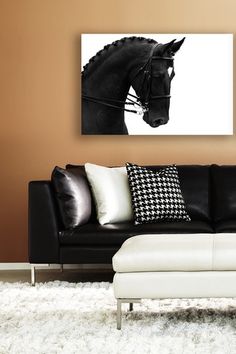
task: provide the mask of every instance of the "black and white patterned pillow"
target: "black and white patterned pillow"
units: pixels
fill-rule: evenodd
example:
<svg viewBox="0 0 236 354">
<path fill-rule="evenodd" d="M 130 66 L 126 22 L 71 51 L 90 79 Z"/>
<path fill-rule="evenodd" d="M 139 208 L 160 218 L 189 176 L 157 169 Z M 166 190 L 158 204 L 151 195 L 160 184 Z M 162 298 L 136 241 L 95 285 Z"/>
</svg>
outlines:
<svg viewBox="0 0 236 354">
<path fill-rule="evenodd" d="M 168 221 L 189 221 L 191 220 L 186 210 L 185 203 L 181 192 L 179 178 L 177 169 L 175 165 L 164 168 L 157 172 L 155 172 L 144 167 L 138 166 L 127 162 L 126 166 L 132 199 L 135 223 L 136 225 L 146 223 L 155 223 L 163 220 Z"/>
</svg>

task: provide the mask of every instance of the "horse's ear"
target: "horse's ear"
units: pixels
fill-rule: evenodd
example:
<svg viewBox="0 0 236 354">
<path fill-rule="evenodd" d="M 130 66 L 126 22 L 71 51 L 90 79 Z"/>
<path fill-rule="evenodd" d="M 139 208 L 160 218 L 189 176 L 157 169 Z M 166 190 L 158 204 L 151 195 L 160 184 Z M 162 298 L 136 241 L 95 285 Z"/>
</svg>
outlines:
<svg viewBox="0 0 236 354">
<path fill-rule="evenodd" d="M 173 40 L 165 44 L 162 44 L 158 49 L 158 53 L 160 56 L 164 56 L 165 55 L 172 50 L 172 47 L 176 39 Z"/>
<path fill-rule="evenodd" d="M 171 51 L 173 55 L 179 50 L 183 43 L 185 39 L 185 36 L 183 39 L 179 41 L 172 44 Z"/>
</svg>

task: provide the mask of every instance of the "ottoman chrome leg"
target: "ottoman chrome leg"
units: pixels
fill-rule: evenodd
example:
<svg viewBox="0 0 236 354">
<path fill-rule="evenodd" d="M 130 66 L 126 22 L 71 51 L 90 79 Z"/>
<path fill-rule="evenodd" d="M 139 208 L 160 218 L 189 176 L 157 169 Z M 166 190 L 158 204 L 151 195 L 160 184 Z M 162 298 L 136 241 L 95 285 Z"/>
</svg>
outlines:
<svg viewBox="0 0 236 354">
<path fill-rule="evenodd" d="M 122 300 L 118 299 L 117 300 L 117 329 L 120 330 L 121 328 L 121 308 Z"/>
<path fill-rule="evenodd" d="M 121 328 L 121 324 L 122 308 L 121 309 L 122 303 L 129 303 L 129 311 L 133 311 L 133 303 L 139 303 L 142 301 L 139 299 L 133 299 L 124 298 L 120 299 L 117 299 L 117 329 L 120 330 Z"/>
</svg>

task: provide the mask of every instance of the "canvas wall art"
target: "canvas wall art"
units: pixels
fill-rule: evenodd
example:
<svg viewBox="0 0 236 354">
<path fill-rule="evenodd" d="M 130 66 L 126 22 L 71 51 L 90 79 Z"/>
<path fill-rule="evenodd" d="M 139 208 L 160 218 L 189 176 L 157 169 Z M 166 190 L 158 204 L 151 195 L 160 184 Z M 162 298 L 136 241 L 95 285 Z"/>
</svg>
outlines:
<svg viewBox="0 0 236 354">
<path fill-rule="evenodd" d="M 81 133 L 85 135 L 228 135 L 233 134 L 233 34 L 183 34 L 175 33 L 173 34 L 82 34 L 81 39 L 82 92 Z"/>
</svg>

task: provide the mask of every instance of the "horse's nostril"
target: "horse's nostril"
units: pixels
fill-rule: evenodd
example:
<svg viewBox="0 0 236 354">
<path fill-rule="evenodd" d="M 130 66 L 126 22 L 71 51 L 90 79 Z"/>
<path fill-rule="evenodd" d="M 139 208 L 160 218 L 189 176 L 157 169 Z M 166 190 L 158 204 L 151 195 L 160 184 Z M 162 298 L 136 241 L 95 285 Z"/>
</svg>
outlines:
<svg viewBox="0 0 236 354">
<path fill-rule="evenodd" d="M 157 126 L 163 125 L 165 123 L 164 120 L 165 119 L 159 118 L 154 120 L 154 125 Z"/>
</svg>

